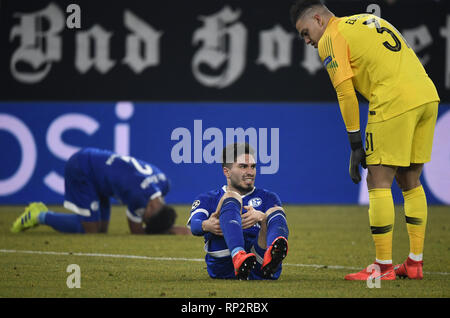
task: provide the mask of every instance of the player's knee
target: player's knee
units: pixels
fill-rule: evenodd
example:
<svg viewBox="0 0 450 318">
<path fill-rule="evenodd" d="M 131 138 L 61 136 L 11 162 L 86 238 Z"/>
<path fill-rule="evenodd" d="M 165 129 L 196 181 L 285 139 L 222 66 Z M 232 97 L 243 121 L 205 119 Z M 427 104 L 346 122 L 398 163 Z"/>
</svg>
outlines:
<svg viewBox="0 0 450 318">
<path fill-rule="evenodd" d="M 370 189 L 381 188 L 391 188 L 392 182 L 393 182 L 393 178 L 387 177 L 381 174 L 377 174 L 369 171 L 366 180 L 369 191 Z"/>
<path fill-rule="evenodd" d="M 421 185 L 420 177 L 422 170 L 423 164 L 414 164 L 409 167 L 399 168 L 396 174 L 395 179 L 399 187 L 403 191 L 407 191 L 415 188 Z"/>
<path fill-rule="evenodd" d="M 399 187 L 403 192 L 411 190 L 421 185 L 420 179 L 414 179 L 410 180 L 406 179 L 396 178 L 397 183 Z"/>
<path fill-rule="evenodd" d="M 242 198 L 237 192 L 231 191 L 227 191 L 223 196 L 224 202 L 227 199 L 235 199 L 240 203 L 238 204 L 242 205 Z"/>
<path fill-rule="evenodd" d="M 265 212 L 266 216 L 267 217 L 273 213 L 277 211 L 283 211 L 281 212 L 285 213 L 284 209 L 282 207 L 276 206 L 274 207 L 273 207 L 269 209 Z"/>
</svg>

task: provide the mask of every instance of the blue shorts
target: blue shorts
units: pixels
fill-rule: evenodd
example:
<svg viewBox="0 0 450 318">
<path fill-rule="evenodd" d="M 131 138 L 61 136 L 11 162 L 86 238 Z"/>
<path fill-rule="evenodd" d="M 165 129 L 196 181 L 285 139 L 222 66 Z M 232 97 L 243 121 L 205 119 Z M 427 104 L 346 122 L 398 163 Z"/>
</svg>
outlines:
<svg viewBox="0 0 450 318">
<path fill-rule="evenodd" d="M 65 181 L 65 194 L 64 207 L 80 215 L 83 222 L 88 222 L 109 221 L 110 217 L 110 204 L 109 197 L 105 197 L 98 194 L 96 189 L 89 175 L 87 167 L 88 163 L 87 162 L 88 158 L 82 153 L 77 153 L 68 160 L 65 167 L 65 173 L 64 177 Z"/>
<path fill-rule="evenodd" d="M 233 265 L 231 256 L 221 257 L 214 257 L 208 254 L 205 257 L 208 273 L 211 278 L 226 279 L 236 279 Z M 264 280 L 263 274 L 261 268 L 264 256 L 266 250 L 258 246 L 257 240 L 257 236 L 255 237 L 245 238 L 245 249 L 247 253 L 254 253 L 257 259 L 257 263 L 255 269 L 250 272 L 248 279 L 251 280 Z M 272 280 L 276 280 L 280 277 L 282 269 L 281 263 L 279 268 L 270 279 Z"/>
</svg>

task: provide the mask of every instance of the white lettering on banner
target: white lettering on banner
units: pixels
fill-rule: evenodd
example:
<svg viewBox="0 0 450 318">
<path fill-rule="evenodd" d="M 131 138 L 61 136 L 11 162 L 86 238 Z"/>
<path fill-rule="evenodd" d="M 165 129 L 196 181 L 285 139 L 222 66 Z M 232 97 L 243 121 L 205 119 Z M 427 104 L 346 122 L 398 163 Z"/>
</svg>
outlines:
<svg viewBox="0 0 450 318">
<path fill-rule="evenodd" d="M 54 62 L 59 62 L 62 57 L 62 37 L 60 33 L 64 30 L 64 15 L 60 7 L 52 2 L 45 9 L 30 13 L 18 13 L 14 15 L 20 18 L 20 24 L 12 27 L 9 38 L 11 42 L 18 37 L 20 41 L 19 47 L 15 50 L 11 57 L 10 68 L 13 78 L 22 83 L 31 84 L 42 81 L 49 73 Z M 124 24 L 131 33 L 127 35 L 126 40 L 125 56 L 122 62 L 127 65 L 136 73 L 140 73 L 148 67 L 159 65 L 159 39 L 163 32 L 157 32 L 146 23 L 128 10 L 124 11 Z M 113 33 L 105 30 L 102 26 L 96 24 L 89 29 L 75 32 L 75 69 L 83 74 L 93 68 L 102 74 L 109 72 L 117 63 L 110 58 L 110 39 Z M 68 28 L 79 29 L 81 24 L 79 6 L 68 5 L 67 12 L 73 12 L 67 19 L 66 23 Z M 29 70 L 19 69 L 17 65 L 22 63 L 29 66 Z M 50 27 L 44 32 L 42 27 L 44 23 Z"/>
<path fill-rule="evenodd" d="M 284 30 L 280 25 L 275 25 L 272 29 L 260 32 L 260 52 L 256 63 L 264 65 L 272 72 L 282 67 L 290 66 L 291 62 L 292 42 L 294 35 Z"/>
<path fill-rule="evenodd" d="M 37 161 L 37 147 L 32 133 L 29 129 L 26 124 L 14 116 L 7 114 L 0 113 L 0 129 L 10 133 L 18 141 L 21 152 L 20 164 L 17 170 L 13 175 L 0 180 L 0 196 L 6 196 L 11 195 L 21 190 L 30 180 L 34 172 Z M 57 117 L 52 121 L 47 130 L 46 139 L 46 145 L 51 154 L 57 158 L 66 161 L 76 152 L 82 148 L 64 143 L 62 136 L 66 131 L 75 129 L 83 132 L 90 136 L 94 134 L 100 127 L 100 124 L 93 118 L 87 115 L 78 113 L 67 113 Z M 129 156 L 129 144 L 130 136 L 129 125 L 125 123 L 117 123 L 114 128 L 114 151 L 120 155 Z M 64 178 L 55 171 L 50 171 L 43 179 L 43 183 L 50 189 L 59 194 L 64 194 Z M 134 107 L 132 103 L 128 102 L 118 102 L 115 108 L 115 113 L 120 120 L 127 120 L 131 118 L 134 112 Z"/>
<path fill-rule="evenodd" d="M 196 31 L 193 36 L 193 45 L 202 44 L 193 57 L 192 66 L 194 76 L 198 81 L 206 86 L 221 88 L 228 86 L 234 82 L 242 73 L 245 67 L 246 60 L 247 30 L 243 24 L 238 22 L 241 12 L 240 10 L 233 11 L 230 7 L 226 6 L 216 14 L 208 16 L 202 16 L 198 18 L 203 22 L 204 26 Z M 199 69 L 203 63 L 209 66 L 212 70 L 211 74 L 206 74 Z M 213 73 L 224 66 L 222 65 L 226 65 L 225 69 L 218 75 Z"/>
<path fill-rule="evenodd" d="M 323 65 L 318 54 L 317 55 L 317 50 L 312 46 L 308 45 L 304 45 L 304 58 L 300 65 L 304 68 L 305 68 L 310 75 L 313 75 L 323 68 Z"/>
<path fill-rule="evenodd" d="M 75 66 L 82 74 L 87 72 L 93 67 L 101 73 L 107 73 L 116 63 L 110 59 L 109 54 L 110 50 L 109 46 L 109 42 L 112 32 L 108 32 L 98 25 L 95 25 L 87 31 L 78 32 L 76 36 L 76 43 Z M 91 43 L 93 44 L 93 48 L 91 47 Z"/>
<path fill-rule="evenodd" d="M 197 17 L 204 24 L 193 33 L 192 44 L 196 49 L 191 64 L 194 78 L 204 86 L 222 89 L 236 82 L 245 70 L 248 57 L 247 43 L 255 39 L 249 39 L 247 28 L 240 20 L 241 10 L 237 8 L 233 10 L 228 5 L 215 14 Z M 10 62 L 10 70 L 14 79 L 22 83 L 32 84 L 40 82 L 46 78 L 55 62 L 61 62 L 63 41 L 61 33 L 64 29 L 64 12 L 52 1 L 47 7 L 39 11 L 28 13 L 17 13 L 13 15 L 21 20 L 10 29 L 10 42 L 19 37 L 19 45 L 12 54 Z M 160 63 L 160 39 L 164 31 L 157 31 L 128 9 L 124 9 L 123 23 L 128 32 L 125 39 L 125 55 L 122 59 L 122 63 L 128 66 L 132 72 L 139 74 L 151 67 L 157 67 Z M 110 57 L 114 55 L 110 47 L 110 40 L 115 32 L 105 30 L 101 25 L 95 24 L 89 29 L 75 31 L 75 68 L 79 73 L 84 74 L 93 68 L 101 74 L 109 73 L 118 64 Z M 290 67 L 292 63 L 293 40 L 295 32 L 288 32 L 276 23 L 271 29 L 259 31 L 259 50 L 255 63 L 264 65 L 271 73 L 283 67 Z M 433 38 L 427 26 L 423 24 L 402 31 L 416 53 L 433 44 Z M 323 69 L 316 49 L 303 43 L 303 58 L 299 65 L 312 75 Z M 450 90 L 450 15 L 447 15 L 446 25 L 440 28 L 440 34 L 446 41 L 445 54 L 445 87 Z M 67 27 L 71 29 L 79 29 L 81 11 L 69 4 L 66 12 L 73 12 L 66 20 Z M 380 16 L 380 5 L 372 4 L 366 10 Z M 430 55 L 419 57 L 424 65 L 430 61 Z M 43 24 L 50 26 L 44 31 L 42 27 Z"/>
<path fill-rule="evenodd" d="M 424 169 L 424 178 L 433 195 L 445 204 L 450 204 L 450 144 L 449 140 L 450 132 L 450 111 L 448 111 L 439 117 L 436 124 L 431 160 L 430 162 L 425 164 Z"/>
<path fill-rule="evenodd" d="M 446 26 L 441 28 L 440 29 L 440 34 L 446 41 L 446 48 L 445 53 L 446 51 L 445 58 L 445 87 L 446 89 L 450 89 L 450 15 L 447 15 L 446 22 Z"/>
<path fill-rule="evenodd" d="M 65 131 L 72 129 L 80 130 L 89 135 L 91 135 L 96 132 L 99 127 L 99 123 L 97 121 L 86 115 L 81 114 L 69 113 L 56 118 L 50 125 L 47 132 L 46 139 L 47 146 L 51 153 L 56 157 L 65 161 L 69 159 L 73 154 L 81 149 L 80 147 L 72 146 L 67 144 L 62 140 L 62 136 Z M 64 177 L 59 175 L 56 171 L 52 171 L 44 177 L 44 183 L 52 190 L 63 195 L 64 191 Z"/>
<path fill-rule="evenodd" d="M 258 128 L 250 127 L 244 130 L 242 127 L 225 129 L 225 145 L 222 131 L 218 128 L 210 127 L 203 131 L 202 120 L 194 120 L 193 139 L 190 130 L 184 127 L 175 128 L 172 132 L 171 136 L 171 140 L 178 141 L 172 148 L 171 153 L 171 158 L 173 162 L 177 164 L 184 163 L 192 163 L 192 144 L 194 151 L 194 158 L 193 163 L 222 163 L 222 151 L 224 146 L 236 142 L 242 143 L 247 141 L 255 150 L 255 160 L 264 165 L 260 167 L 260 174 L 275 174 L 279 168 L 279 128 L 270 128 L 270 156 L 268 149 L 268 141 L 269 137 L 267 128 Z M 203 149 L 203 141 L 211 141 L 206 145 Z"/>
<path fill-rule="evenodd" d="M 119 123 L 114 128 L 115 133 L 114 144 L 114 150 L 117 154 L 125 156 L 129 156 L 130 152 L 129 139 L 130 141 L 130 129 L 129 124 Z M 116 115 L 119 119 L 123 120 L 127 120 L 131 118 L 134 112 L 134 105 L 130 102 L 118 102 L 115 109 Z"/>
<path fill-rule="evenodd" d="M 25 186 L 32 176 L 34 171 L 37 159 L 37 149 L 32 134 L 26 125 L 19 119 L 11 115 L 0 113 L 0 130 L 4 130 L 12 134 L 18 141 L 22 155 L 19 166 L 16 172 L 10 177 L 0 181 L 0 196 L 4 196 L 11 195 L 21 190 Z"/>
<path fill-rule="evenodd" d="M 64 27 L 63 13 L 57 5 L 51 3 L 45 9 L 32 13 L 17 13 L 13 16 L 20 18 L 20 24 L 13 27 L 10 34 L 10 41 L 13 41 L 17 36 L 20 40 L 20 45 L 14 52 L 11 57 L 10 68 L 12 74 L 15 79 L 23 83 L 35 83 L 44 79 L 50 71 L 53 62 L 57 62 L 61 60 L 62 41 L 58 34 Z M 28 65 L 29 70 L 19 69 L 17 64 L 24 64 Z M 50 26 L 44 33 L 43 28 L 44 22 Z"/>
<path fill-rule="evenodd" d="M 126 9 L 124 16 L 124 23 L 127 28 L 134 33 L 127 36 L 126 41 L 126 55 L 123 61 L 124 64 L 128 64 L 131 69 L 136 73 L 140 73 L 148 67 L 158 65 L 160 61 L 159 50 L 159 42 L 162 32 L 157 32 L 142 20 L 140 19 L 130 11 Z"/>
<path fill-rule="evenodd" d="M 434 43 L 431 35 L 426 25 L 421 25 L 415 28 L 405 30 L 402 32 L 405 39 L 414 51 L 417 54 L 425 48 L 430 46 Z M 425 65 L 430 61 L 430 57 L 427 53 L 425 56 L 421 57 L 418 56 L 422 64 Z"/>
</svg>

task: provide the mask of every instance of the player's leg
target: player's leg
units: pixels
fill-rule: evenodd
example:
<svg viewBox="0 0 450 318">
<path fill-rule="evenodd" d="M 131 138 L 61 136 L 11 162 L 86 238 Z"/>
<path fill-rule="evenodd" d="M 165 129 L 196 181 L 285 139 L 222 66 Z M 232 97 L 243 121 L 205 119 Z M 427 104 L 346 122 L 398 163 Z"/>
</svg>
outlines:
<svg viewBox="0 0 450 318">
<path fill-rule="evenodd" d="M 395 215 L 393 198 L 391 191 L 391 187 L 397 168 L 389 166 L 379 165 L 375 166 L 368 166 L 367 184 L 369 193 L 369 222 L 373 240 L 375 244 L 376 258 L 376 262 L 379 264 L 392 266 L 392 241 Z"/>
<path fill-rule="evenodd" d="M 274 207 L 266 211 L 266 221 L 261 226 L 258 238 L 258 245 L 262 248 L 266 248 L 261 268 L 264 278 L 271 278 L 279 269 L 282 262 L 287 255 L 288 249 L 288 238 L 289 232 L 285 213 L 282 207 Z"/>
<path fill-rule="evenodd" d="M 405 217 L 410 244 L 410 252 L 406 261 L 402 264 L 396 266 L 396 274 L 401 277 L 408 277 L 416 279 L 423 279 L 423 274 L 422 270 L 423 264 L 423 251 L 427 218 L 427 203 L 425 193 L 420 181 L 420 176 L 423 168 L 423 164 L 413 164 L 409 167 L 399 169 L 396 176 L 396 179 L 402 191 L 404 202 Z"/>
<path fill-rule="evenodd" d="M 434 102 L 420 106 L 415 112 L 417 115 L 417 124 L 414 133 L 412 145 L 411 158 L 412 163 L 409 167 L 401 168 L 397 171 L 396 178 L 397 182 L 402 190 L 404 201 L 405 216 L 410 245 L 410 253 L 407 259 L 403 264 L 396 266 L 396 274 L 401 277 L 407 277 L 415 279 L 423 279 L 423 255 L 424 243 L 427 219 L 427 202 L 425 193 L 420 181 L 420 177 L 423 169 L 423 165 L 431 160 L 431 154 L 435 125 L 437 117 L 438 103 Z"/>
<path fill-rule="evenodd" d="M 403 123 L 401 115 L 397 117 L 383 122 L 369 123 L 366 128 L 366 161 L 368 166 L 367 183 L 369 194 L 369 222 L 373 240 L 375 245 L 376 259 L 374 264 L 358 273 L 349 274 L 344 278 L 350 280 L 365 280 L 370 276 L 374 277 L 378 275 L 382 276 L 382 279 L 395 279 L 395 275 L 392 264 L 392 242 L 395 214 L 391 188 L 398 166 L 409 165 L 410 147 L 410 142 L 412 139 L 412 133 L 408 134 L 408 130 Z M 405 134 L 400 129 L 406 130 Z"/>
<path fill-rule="evenodd" d="M 102 196 L 101 198 L 100 196 L 100 217 L 99 232 L 102 233 L 107 233 L 110 219 L 111 211 L 110 199 L 107 197 Z"/>
<path fill-rule="evenodd" d="M 68 233 L 83 233 L 84 229 L 81 225 L 81 216 L 74 214 L 62 213 L 51 211 L 41 202 L 33 202 L 25 210 L 25 211 L 14 223 L 11 232 L 19 232 L 38 225 L 47 225 L 58 231 Z M 68 196 L 76 202 L 77 198 L 81 198 L 78 190 L 83 190 L 83 183 L 80 179 L 81 174 L 78 167 L 77 155 L 73 155 L 68 161 L 65 168 L 65 182 L 66 196 Z M 79 189 L 73 189 L 79 185 Z"/>
<path fill-rule="evenodd" d="M 345 280 L 368 280 L 370 277 L 375 278 L 379 276 L 383 280 L 388 280 L 395 279 L 395 275 L 394 268 L 392 264 L 392 242 L 394 222 L 394 205 L 390 186 L 392 184 L 396 171 L 396 167 L 380 165 L 368 165 L 368 171 L 367 182 L 369 193 L 369 222 L 373 240 L 375 245 L 376 258 L 375 263 L 371 265 L 359 272 L 346 275 Z"/>
<path fill-rule="evenodd" d="M 47 225 L 58 231 L 66 233 L 83 233 L 84 229 L 81 225 L 81 221 L 82 217 L 76 214 L 57 212 L 51 211 L 41 202 L 34 202 L 26 207 L 25 211 L 14 223 L 11 230 L 14 234 L 40 225 Z"/>
<path fill-rule="evenodd" d="M 24 212 L 15 220 L 11 228 L 11 232 L 16 233 L 35 227 L 39 225 L 39 213 L 48 211 L 48 209 L 43 202 L 32 202 L 26 207 Z"/>
<path fill-rule="evenodd" d="M 235 269 L 235 273 L 238 279 L 247 279 L 250 272 L 256 264 L 256 258 L 254 254 L 245 252 L 245 245 L 242 227 L 241 213 L 242 207 L 242 199 L 238 194 L 231 192 L 226 192 L 221 203 L 220 210 L 219 219 L 224 238 L 231 255 Z"/>
<path fill-rule="evenodd" d="M 65 196 L 64 207 L 75 213 L 60 213 L 49 211 L 40 216 L 41 223 L 49 226 L 58 231 L 66 233 L 91 233 L 97 229 L 91 224 L 99 223 L 99 216 L 98 209 L 99 205 L 95 187 L 91 183 L 89 178 L 80 167 L 79 163 L 81 154 L 77 153 L 68 160 L 66 164 L 64 177 L 65 181 Z M 91 226 L 84 226 L 86 222 Z"/>
</svg>

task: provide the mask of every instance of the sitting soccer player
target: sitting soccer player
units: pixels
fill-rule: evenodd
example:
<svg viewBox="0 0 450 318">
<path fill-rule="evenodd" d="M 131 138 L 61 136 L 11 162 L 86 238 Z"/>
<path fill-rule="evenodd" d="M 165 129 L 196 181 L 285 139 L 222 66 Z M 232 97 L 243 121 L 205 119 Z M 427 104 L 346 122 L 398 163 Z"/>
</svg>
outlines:
<svg viewBox="0 0 450 318">
<path fill-rule="evenodd" d="M 107 233 L 110 217 L 110 197 L 115 197 L 128 207 L 126 213 L 131 234 L 190 234 L 187 228 L 173 225 L 177 215 L 173 208 L 165 204 L 163 197 L 169 192 L 169 181 L 164 174 L 155 166 L 129 156 L 121 156 L 110 151 L 91 148 L 86 148 L 74 154 L 66 163 L 64 176 L 65 180 L 65 196 L 64 207 L 76 214 L 51 212 L 42 202 L 35 202 L 30 204 L 25 211 L 13 224 L 11 231 L 15 233 L 43 224 L 50 226 L 58 231 L 68 233 Z"/>
<path fill-rule="evenodd" d="M 278 279 L 282 270 L 281 264 L 288 252 L 288 228 L 285 214 L 279 198 L 275 193 L 262 189 L 258 189 L 254 186 L 256 171 L 256 166 L 253 149 L 247 144 L 239 144 L 235 143 L 227 146 L 223 151 L 222 157 L 223 161 L 222 168 L 227 181 L 227 186 L 199 195 L 193 203 L 188 224 L 193 234 L 199 236 L 203 235 L 205 241 L 206 261 L 208 274 L 213 278 L 262 279 Z"/>
</svg>

